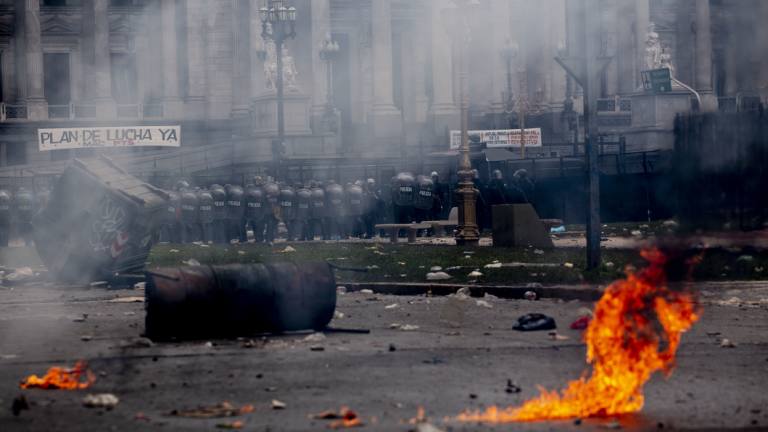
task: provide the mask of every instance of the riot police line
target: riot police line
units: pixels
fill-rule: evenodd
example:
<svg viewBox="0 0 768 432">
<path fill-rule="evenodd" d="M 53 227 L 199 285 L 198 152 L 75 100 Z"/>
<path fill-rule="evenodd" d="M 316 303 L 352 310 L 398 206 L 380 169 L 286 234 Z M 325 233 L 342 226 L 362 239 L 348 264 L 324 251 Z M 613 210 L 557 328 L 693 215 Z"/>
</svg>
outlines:
<svg viewBox="0 0 768 432">
<path fill-rule="evenodd" d="M 179 181 L 169 193 L 170 198 L 159 240 L 174 243 L 208 242 L 219 244 L 253 241 L 260 243 L 273 243 L 280 235 L 288 241 L 333 240 L 356 238 L 372 238 L 377 235 L 375 224 L 391 221 L 400 224 L 447 219 L 451 204 L 451 192 L 447 184 L 441 183 L 437 171 L 427 175 L 417 175 L 402 171 L 391 179 L 388 196 L 384 196 L 374 179 L 360 180 L 342 185 L 332 180 L 324 182 L 315 180 L 291 185 L 268 177 L 254 176 L 243 184 L 212 184 L 207 187 L 193 187 L 185 181 Z M 534 187 L 525 170 L 518 170 L 510 183 L 505 182 L 497 169 L 488 184 L 482 183 L 475 171 L 475 184 L 478 191 L 478 212 L 481 228 L 490 228 L 490 205 L 530 202 Z"/>
<path fill-rule="evenodd" d="M 283 237 L 290 241 L 346 239 L 352 237 L 369 238 L 374 235 L 374 227 L 383 209 L 381 194 L 374 180 L 358 181 L 344 185 L 331 181 L 325 183 L 317 181 L 291 185 L 266 177 L 255 176 L 244 185 L 230 184 L 223 185 L 213 184 L 207 187 L 192 187 L 185 181 L 179 181 L 169 193 L 170 197 L 164 223 L 161 230 L 161 241 L 176 243 L 205 242 L 220 244 L 249 241 L 248 232 L 252 233 L 252 240 L 258 243 L 271 243 L 280 235 L 280 225 L 284 227 Z"/>
</svg>

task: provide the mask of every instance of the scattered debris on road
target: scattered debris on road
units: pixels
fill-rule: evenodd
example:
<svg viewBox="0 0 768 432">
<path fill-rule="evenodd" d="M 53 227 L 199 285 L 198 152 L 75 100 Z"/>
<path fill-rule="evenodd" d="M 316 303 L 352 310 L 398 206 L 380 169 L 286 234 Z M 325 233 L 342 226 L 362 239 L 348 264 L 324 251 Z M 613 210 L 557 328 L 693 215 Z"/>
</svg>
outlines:
<svg viewBox="0 0 768 432">
<path fill-rule="evenodd" d="M 328 428 L 335 429 L 351 428 L 363 426 L 364 424 L 356 413 L 347 407 L 343 406 L 338 412 L 332 410 L 328 410 L 315 414 L 308 415 L 310 419 L 323 420 L 335 420 L 328 424 Z"/>
<path fill-rule="evenodd" d="M 426 278 L 426 279 L 430 281 L 447 280 L 452 278 L 449 274 L 442 271 L 437 271 L 439 272 L 431 272 L 427 273 Z"/>
<path fill-rule="evenodd" d="M 239 420 L 236 421 L 226 422 L 217 423 L 215 428 L 232 430 L 237 429 L 242 429 L 244 426 L 244 422 Z"/>
<path fill-rule="evenodd" d="M 119 297 L 109 300 L 106 301 L 109 303 L 142 303 L 146 300 L 145 299 L 144 297 L 134 296 L 128 296 L 124 297 Z"/>
<path fill-rule="evenodd" d="M 31 408 L 26 398 L 22 393 L 14 398 L 12 403 L 11 410 L 12 414 L 17 418 L 21 413 L 21 411 L 28 410 Z"/>
<path fill-rule="evenodd" d="M 395 329 L 405 331 L 411 331 L 419 329 L 419 325 L 404 324 L 396 323 L 392 323 L 394 324 L 390 324 L 389 328 L 391 329 Z"/>
<path fill-rule="evenodd" d="M 109 393 L 103 393 L 101 394 L 88 394 L 83 398 L 82 402 L 85 407 L 92 408 L 104 408 L 110 410 L 114 408 L 119 402 L 119 398 L 113 394 Z"/>
<path fill-rule="evenodd" d="M 275 399 L 271 400 L 271 405 L 272 409 L 277 410 L 282 410 L 286 408 L 287 408 L 287 404 L 279 400 Z"/>
<path fill-rule="evenodd" d="M 568 340 L 571 338 L 569 337 L 564 335 L 560 335 L 557 331 L 550 331 L 548 334 L 550 340 L 557 341 L 561 341 Z"/>
<path fill-rule="evenodd" d="M 519 393 L 522 391 L 521 387 L 520 387 L 510 379 L 508 379 L 506 385 L 505 392 L 509 394 L 514 394 Z"/>
<path fill-rule="evenodd" d="M 721 347 L 724 348 L 735 348 L 737 345 L 733 342 L 730 340 L 726 338 L 723 338 L 720 344 Z"/>
<path fill-rule="evenodd" d="M 551 330 L 556 329 L 556 323 L 554 318 L 548 316 L 540 313 L 533 313 L 520 316 L 512 328 L 519 331 L 530 331 Z"/>
<path fill-rule="evenodd" d="M 210 406 L 200 406 L 190 409 L 175 409 L 168 413 L 169 416 L 178 417 L 206 419 L 213 418 L 233 417 L 255 412 L 255 407 L 251 404 L 246 404 L 239 408 L 237 408 L 229 402 L 225 401 L 218 404 Z"/>
</svg>

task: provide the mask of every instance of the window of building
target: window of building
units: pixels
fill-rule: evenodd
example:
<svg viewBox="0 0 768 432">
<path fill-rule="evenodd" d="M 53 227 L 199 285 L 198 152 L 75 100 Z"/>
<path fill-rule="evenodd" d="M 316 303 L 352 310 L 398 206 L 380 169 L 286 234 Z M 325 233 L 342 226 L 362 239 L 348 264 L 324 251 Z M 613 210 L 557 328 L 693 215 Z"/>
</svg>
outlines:
<svg viewBox="0 0 768 432">
<path fill-rule="evenodd" d="M 21 165 L 26 164 L 27 162 L 26 146 L 24 142 L 15 142 L 11 143 L 4 143 L 3 146 L 5 147 L 6 159 L 6 166 Z"/>
<path fill-rule="evenodd" d="M 137 104 L 138 82 L 135 54 L 114 53 L 111 55 L 112 91 L 113 97 L 118 104 Z"/>
<path fill-rule="evenodd" d="M 41 6 L 53 7 L 72 6 L 77 6 L 81 5 L 81 0 L 41 0 Z"/>
<path fill-rule="evenodd" d="M 114 7 L 127 7 L 134 6 L 137 4 L 137 0 L 110 0 L 110 5 Z"/>
<path fill-rule="evenodd" d="M 71 99 L 70 66 L 70 58 L 68 53 L 45 53 L 43 58 L 44 60 L 44 93 L 49 105 L 65 105 L 70 103 Z"/>
</svg>

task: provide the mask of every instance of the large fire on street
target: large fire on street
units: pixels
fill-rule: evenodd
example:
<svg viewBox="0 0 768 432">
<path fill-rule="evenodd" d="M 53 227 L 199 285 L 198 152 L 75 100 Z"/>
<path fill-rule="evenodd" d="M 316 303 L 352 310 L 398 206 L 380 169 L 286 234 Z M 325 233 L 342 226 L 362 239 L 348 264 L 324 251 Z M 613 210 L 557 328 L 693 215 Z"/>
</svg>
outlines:
<svg viewBox="0 0 768 432">
<path fill-rule="evenodd" d="M 671 373 L 682 333 L 688 330 L 700 316 L 693 293 L 669 289 L 664 268 L 668 258 L 658 250 L 650 249 L 641 253 L 650 265 L 636 273 L 629 273 L 626 279 L 615 282 L 608 287 L 596 306 L 593 318 L 585 332 L 585 341 L 587 345 L 587 361 L 592 367 L 592 374 L 570 382 L 562 392 L 540 389 L 541 394 L 518 407 L 501 408 L 494 406 L 483 411 L 465 412 L 456 417 L 461 422 L 476 422 L 499 423 L 610 416 L 638 412 L 644 405 L 643 387 L 654 372 L 661 370 L 667 375 Z"/>
</svg>

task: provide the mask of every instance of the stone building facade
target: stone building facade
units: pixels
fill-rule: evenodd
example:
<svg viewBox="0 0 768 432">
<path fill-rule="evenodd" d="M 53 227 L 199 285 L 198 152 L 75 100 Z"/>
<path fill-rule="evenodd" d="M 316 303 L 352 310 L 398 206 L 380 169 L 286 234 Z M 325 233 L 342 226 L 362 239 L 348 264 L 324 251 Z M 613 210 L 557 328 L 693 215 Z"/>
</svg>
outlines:
<svg viewBox="0 0 768 432">
<path fill-rule="evenodd" d="M 459 128 L 459 51 L 465 44 L 469 69 L 468 90 L 472 128 L 518 128 L 520 107 L 525 105 L 526 125 L 543 128 L 545 145 L 571 142 L 579 136 L 580 89 L 553 59 L 568 54 L 579 25 L 576 0 L 477 0 L 477 5 L 461 14 L 468 31 L 448 19 L 449 0 L 289 0 L 297 9 L 296 38 L 288 43 L 287 53 L 295 73 L 295 86 L 286 92 L 286 160 L 419 158 L 448 148 L 448 130 Z M 83 154 L 90 150 L 39 152 L 35 130 L 44 127 L 181 124 L 183 136 L 181 154 L 205 147 L 226 149 L 206 157 L 206 167 L 222 163 L 257 164 L 271 160 L 276 118 L 274 90 L 269 88 L 264 62 L 269 62 L 258 11 L 266 0 L 0 0 L 0 169 L 43 166 Z M 600 15 L 603 55 L 613 57 L 601 80 L 600 123 L 606 134 L 633 133 L 631 96 L 638 92 L 648 30 L 653 27 L 674 64 L 676 77 L 700 93 L 702 110 L 742 110 L 768 96 L 768 17 L 768 2 L 759 0 L 601 0 Z M 330 76 L 318 46 L 329 36 L 340 46 Z M 143 158 L 169 150 L 135 149 L 114 151 Z"/>
</svg>

